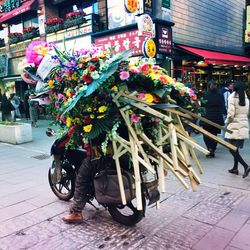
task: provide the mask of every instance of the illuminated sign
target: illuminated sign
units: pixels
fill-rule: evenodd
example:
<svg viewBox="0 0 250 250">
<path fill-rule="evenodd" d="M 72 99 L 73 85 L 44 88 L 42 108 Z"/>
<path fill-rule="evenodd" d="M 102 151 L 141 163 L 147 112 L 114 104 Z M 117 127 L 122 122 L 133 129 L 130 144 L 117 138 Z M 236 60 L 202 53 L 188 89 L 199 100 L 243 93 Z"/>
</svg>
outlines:
<svg viewBox="0 0 250 250">
<path fill-rule="evenodd" d="M 125 11 L 129 13 L 133 13 L 137 11 L 139 6 L 139 0 L 124 0 L 124 3 Z"/>
<path fill-rule="evenodd" d="M 143 14 L 145 15 L 141 15 L 138 19 L 137 26 L 138 24 L 138 32 L 139 36 L 144 36 L 153 38 L 154 36 L 155 38 L 155 26 L 153 22 L 151 17 L 147 14 Z"/>
<path fill-rule="evenodd" d="M 113 47 L 116 52 L 120 52 L 128 49 L 134 47 L 134 49 L 132 53 L 132 55 L 141 55 L 142 53 L 142 45 L 144 41 L 144 37 L 138 36 L 138 30 L 134 30 L 132 31 L 123 32 L 119 33 L 110 35 L 100 38 L 95 38 L 94 42 L 98 48 L 99 46 L 101 50 L 104 51 Z"/>
<path fill-rule="evenodd" d="M 246 23 L 245 38 L 245 43 L 250 43 L 250 5 L 246 7 Z"/>
<path fill-rule="evenodd" d="M 12 10 L 21 6 L 21 0 L 7 0 L 7 2 L 6 0 L 2 6 L 2 11 L 5 12 L 10 12 Z"/>
<path fill-rule="evenodd" d="M 146 39 L 148 40 L 144 41 L 143 46 L 143 52 L 144 56 L 151 58 L 155 57 L 156 53 L 156 45 L 153 39 L 149 38 L 151 39 Z"/>
</svg>

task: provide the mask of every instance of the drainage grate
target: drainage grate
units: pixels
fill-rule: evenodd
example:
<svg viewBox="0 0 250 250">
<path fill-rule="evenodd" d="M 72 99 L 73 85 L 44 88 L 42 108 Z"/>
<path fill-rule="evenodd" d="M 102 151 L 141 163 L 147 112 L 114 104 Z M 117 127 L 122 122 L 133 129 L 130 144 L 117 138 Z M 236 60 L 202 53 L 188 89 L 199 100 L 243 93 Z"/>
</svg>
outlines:
<svg viewBox="0 0 250 250">
<path fill-rule="evenodd" d="M 50 155 L 46 154 L 40 154 L 42 155 L 33 156 L 31 157 L 39 160 L 44 160 L 50 158 Z"/>
</svg>

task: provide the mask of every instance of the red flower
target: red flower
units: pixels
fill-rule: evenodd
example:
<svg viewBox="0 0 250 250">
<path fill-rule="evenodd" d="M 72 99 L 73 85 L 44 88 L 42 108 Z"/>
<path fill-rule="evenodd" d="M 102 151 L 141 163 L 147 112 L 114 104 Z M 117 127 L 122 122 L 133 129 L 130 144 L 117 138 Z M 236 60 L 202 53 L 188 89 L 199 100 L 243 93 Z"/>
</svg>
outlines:
<svg viewBox="0 0 250 250">
<path fill-rule="evenodd" d="M 95 62 L 99 60 L 100 59 L 96 57 L 90 59 L 92 60 L 90 61 Z"/>
<path fill-rule="evenodd" d="M 83 122 L 86 124 L 88 124 L 93 120 L 89 117 L 91 116 L 85 116 L 83 120 Z"/>
<path fill-rule="evenodd" d="M 46 20 L 45 24 L 48 26 L 53 26 L 54 25 L 63 23 L 63 19 L 55 17 L 51 18 L 47 20 Z"/>
<path fill-rule="evenodd" d="M 93 79 L 92 78 L 89 74 L 85 74 L 84 76 L 83 74 L 82 80 L 87 83 L 91 83 Z"/>
<path fill-rule="evenodd" d="M 92 63 L 88 68 L 89 71 L 91 72 L 96 70 L 96 65 L 95 67 Z"/>
</svg>

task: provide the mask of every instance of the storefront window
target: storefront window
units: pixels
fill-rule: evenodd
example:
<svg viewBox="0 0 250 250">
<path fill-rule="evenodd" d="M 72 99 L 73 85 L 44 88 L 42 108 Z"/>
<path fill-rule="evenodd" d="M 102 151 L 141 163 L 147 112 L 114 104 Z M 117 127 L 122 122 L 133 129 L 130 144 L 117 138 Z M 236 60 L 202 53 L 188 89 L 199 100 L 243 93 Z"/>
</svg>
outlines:
<svg viewBox="0 0 250 250">
<path fill-rule="evenodd" d="M 38 21 L 38 17 L 35 17 L 24 21 L 23 24 L 24 28 L 27 27 L 33 26 L 34 27 L 39 27 Z"/>
<path fill-rule="evenodd" d="M 17 32 L 22 33 L 23 29 L 23 27 L 22 23 L 18 23 L 20 24 L 12 24 L 10 27 L 10 33 L 12 33 Z"/>
<path fill-rule="evenodd" d="M 107 0 L 108 16 L 108 28 L 110 29 L 117 28 L 123 26 L 125 26 L 131 24 L 136 23 L 136 15 L 132 13 L 130 14 L 126 12 L 125 13 L 124 4 L 124 0 Z"/>
<path fill-rule="evenodd" d="M 59 14 L 61 18 L 65 18 L 67 13 L 74 11 L 81 10 L 85 12 L 86 14 L 90 14 L 95 13 L 93 14 L 98 14 L 98 5 L 97 0 L 92 1 L 88 0 L 86 1 L 77 1 L 76 4 L 68 3 L 67 2 L 69 1 L 67 1 L 62 5 L 60 5 L 59 10 Z"/>
</svg>

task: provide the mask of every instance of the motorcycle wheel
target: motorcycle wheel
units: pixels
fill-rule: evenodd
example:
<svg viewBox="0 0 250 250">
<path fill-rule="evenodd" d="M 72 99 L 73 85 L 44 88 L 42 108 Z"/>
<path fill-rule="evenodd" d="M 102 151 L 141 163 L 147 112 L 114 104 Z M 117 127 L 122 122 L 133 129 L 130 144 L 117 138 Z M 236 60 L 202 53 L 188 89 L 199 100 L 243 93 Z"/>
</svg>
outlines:
<svg viewBox="0 0 250 250">
<path fill-rule="evenodd" d="M 67 201 L 69 200 L 73 197 L 75 188 L 75 174 L 73 169 L 71 165 L 63 165 L 62 168 L 62 177 L 60 182 L 55 184 L 52 181 L 52 177 L 55 167 L 55 162 L 53 161 L 52 165 L 49 170 L 48 173 L 48 179 L 50 187 L 54 194 L 61 200 Z"/>
<path fill-rule="evenodd" d="M 136 199 L 132 200 L 132 201 L 125 205 L 108 205 L 108 210 L 113 219 L 117 222 L 124 225 L 129 226 L 133 226 L 139 222 L 140 221 L 141 221 L 144 216 L 146 208 L 146 202 L 144 194 L 142 192 L 142 210 L 139 211 L 134 204 Z"/>
</svg>

